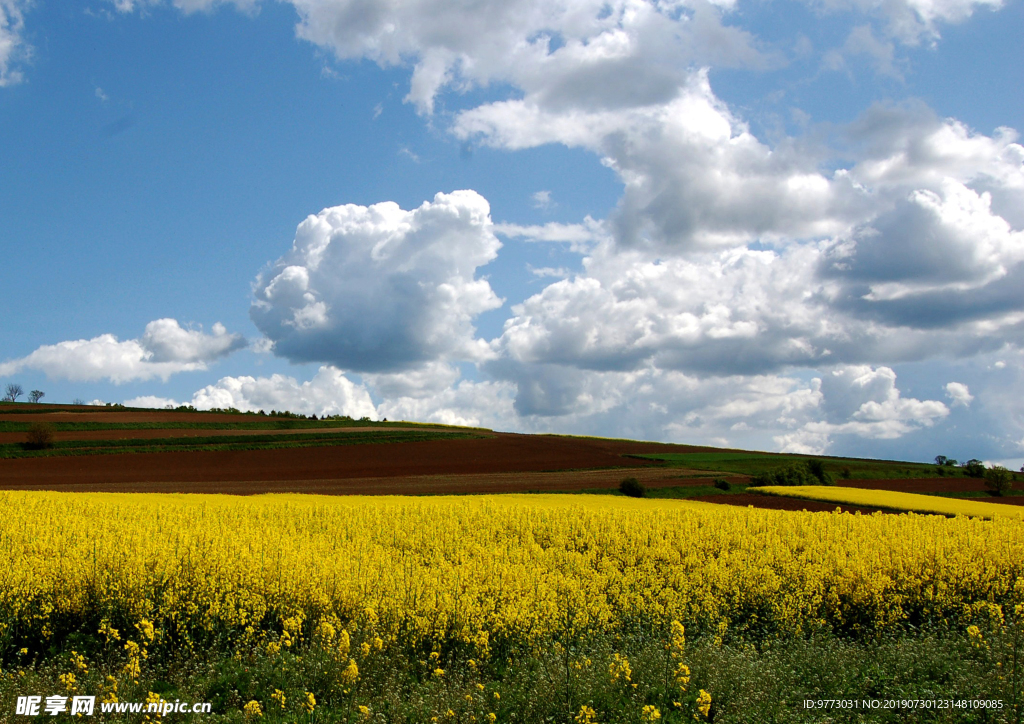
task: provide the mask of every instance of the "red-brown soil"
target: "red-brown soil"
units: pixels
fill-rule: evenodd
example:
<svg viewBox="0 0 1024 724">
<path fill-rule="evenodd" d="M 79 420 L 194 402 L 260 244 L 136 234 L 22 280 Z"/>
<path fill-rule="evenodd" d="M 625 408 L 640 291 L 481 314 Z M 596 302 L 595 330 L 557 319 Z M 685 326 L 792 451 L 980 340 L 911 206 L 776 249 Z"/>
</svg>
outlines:
<svg viewBox="0 0 1024 724">
<path fill-rule="evenodd" d="M 563 491 L 617 487 L 624 477 L 635 477 L 648 488 L 708 485 L 713 478 L 723 478 L 734 484 L 748 482 L 746 476 L 670 468 L 624 456 L 629 454 L 716 451 L 712 448 L 616 440 L 481 432 L 481 438 L 298 448 L 273 450 L 174 452 L 31 458 L 0 460 L 0 489 L 251 494 L 277 492 L 332 494 L 440 494 Z M 0 414 L 0 420 L 18 421 L 139 423 L 240 422 L 238 415 L 45 406 L 25 414 Z M 383 428 L 362 426 L 324 429 L 268 430 L 182 430 L 164 429 L 57 432 L 57 440 L 93 440 L 301 434 L 317 432 L 361 432 Z M 924 479 L 836 481 L 843 486 L 922 493 L 947 492 L 974 492 L 987 501 L 1024 506 L 1024 497 L 986 498 L 984 480 L 959 477 L 937 477 Z M 694 498 L 711 503 L 787 510 L 873 512 L 879 509 L 745 493 Z M 0 433 L 0 443 L 23 442 L 25 433 Z M 388 431 L 426 428 L 389 426 Z"/>
<path fill-rule="evenodd" d="M 500 433 L 488 433 L 482 438 L 265 450 L 181 452 L 29 458 L 0 460 L 0 487 L 25 489 L 150 491 L 157 490 L 251 493 L 288 490 L 330 493 L 378 492 L 483 492 L 496 486 L 503 490 L 564 489 L 616 486 L 627 474 L 621 468 L 656 470 L 658 475 L 677 476 L 688 471 L 658 468 L 623 454 L 654 452 L 698 452 L 704 448 L 654 443 Z M 607 474 L 608 480 L 596 485 L 576 472 L 554 476 L 523 476 L 515 483 L 515 474 L 594 470 L 620 468 Z M 680 484 L 684 481 L 666 480 L 666 484 Z M 481 476 L 496 480 L 488 483 Z"/>
</svg>

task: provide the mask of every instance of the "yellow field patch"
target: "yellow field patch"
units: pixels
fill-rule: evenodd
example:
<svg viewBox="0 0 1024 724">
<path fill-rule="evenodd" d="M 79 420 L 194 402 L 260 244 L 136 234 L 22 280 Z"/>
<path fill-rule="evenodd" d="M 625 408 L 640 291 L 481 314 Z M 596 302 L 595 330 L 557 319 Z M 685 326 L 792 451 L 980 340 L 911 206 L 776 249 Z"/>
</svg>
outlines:
<svg viewBox="0 0 1024 724">
<path fill-rule="evenodd" d="M 525 643 L 549 639 L 561 629 L 613 628 L 629 621 L 668 622 L 794 632 L 811 627 L 892 626 L 908 620 L 964 620 L 977 605 L 1013 603 L 1024 590 L 1024 524 L 1017 520 L 788 512 L 662 500 L 637 500 L 606 496 L 329 497 L 296 495 L 218 496 L 1 492 L 0 499 L 0 637 L 56 637 L 106 621 L 129 632 L 141 621 L 151 622 L 160 636 L 185 646 L 211 641 L 247 641 L 304 621 L 308 632 L 320 620 L 371 631 L 387 642 L 460 641 L 479 646 L 500 638 Z"/>
<path fill-rule="evenodd" d="M 884 508 L 897 510 L 945 515 L 964 515 L 991 519 L 999 517 L 1020 519 L 1024 509 L 1017 506 L 893 491 L 827 486 L 767 486 L 756 488 L 759 493 L 841 504 Z"/>
</svg>

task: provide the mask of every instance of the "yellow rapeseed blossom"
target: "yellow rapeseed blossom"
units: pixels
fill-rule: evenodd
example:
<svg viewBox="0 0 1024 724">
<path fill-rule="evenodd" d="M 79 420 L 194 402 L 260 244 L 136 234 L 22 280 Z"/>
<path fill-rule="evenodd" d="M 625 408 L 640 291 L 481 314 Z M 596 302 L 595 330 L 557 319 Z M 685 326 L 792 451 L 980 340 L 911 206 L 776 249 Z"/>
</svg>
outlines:
<svg viewBox="0 0 1024 724">
<path fill-rule="evenodd" d="M 359 677 L 359 670 L 355 661 L 350 658 L 348 665 L 342 672 L 340 676 L 342 683 L 346 685 L 350 685 L 356 682 Z"/>
<path fill-rule="evenodd" d="M 597 714 L 595 710 L 587 705 L 582 705 L 574 720 L 576 724 L 596 724 L 597 720 Z"/>
<path fill-rule="evenodd" d="M 647 705 L 642 708 L 641 717 L 642 721 L 652 722 L 661 719 L 661 713 L 654 705 Z"/>
<path fill-rule="evenodd" d="M 70 673 L 61 674 L 58 678 L 67 691 L 71 692 L 76 689 L 76 678 L 74 673 Z"/>
<path fill-rule="evenodd" d="M 274 693 L 270 695 L 271 700 L 276 701 L 279 705 L 282 710 L 286 708 L 286 697 L 283 691 L 275 689 Z"/>
<path fill-rule="evenodd" d="M 306 692 L 306 698 L 302 705 L 303 710 L 308 713 L 312 713 L 316 707 L 317 703 L 313 693 L 309 692 Z"/>
<path fill-rule="evenodd" d="M 263 716 L 263 712 L 261 706 L 257 700 L 251 700 L 243 707 L 243 713 L 246 718 L 258 718 Z"/>
<path fill-rule="evenodd" d="M 370 708 L 364 705 L 359 705 L 358 710 L 363 719 L 368 719 L 371 714 Z"/>
<path fill-rule="evenodd" d="M 755 615 L 758 628 L 796 635 L 814 628 L 894 627 L 908 620 L 946 620 L 955 626 L 995 626 L 1024 599 L 1024 522 L 1009 514 L 992 518 L 814 513 L 736 508 L 681 501 L 550 495 L 409 498 L 267 495 L 247 497 L 2 491 L 0 503 L 9 514 L 0 519 L 0 619 L 25 638 L 10 645 L 61 636 L 95 620 L 112 656 L 127 637 L 112 622 L 134 633 L 123 647 L 125 676 L 137 681 L 148 649 L 173 641 L 186 647 L 215 639 L 251 643 L 274 655 L 311 636 L 342 662 L 350 660 L 351 631 L 361 658 L 392 645 L 471 651 L 475 661 L 487 662 L 496 641 L 515 641 L 529 647 L 555 638 L 647 619 L 671 628 L 667 643 L 675 663 L 683 661 L 684 620 L 724 636 L 727 627 L 740 637 Z"/>
<path fill-rule="evenodd" d="M 696 702 L 697 709 L 700 714 L 706 718 L 709 714 L 712 701 L 711 695 L 707 691 L 700 689 L 697 701 Z"/>
<path fill-rule="evenodd" d="M 617 681 L 630 682 L 632 672 L 630 664 L 627 658 L 615 652 L 612 656 L 608 669 L 612 681 Z"/>
</svg>

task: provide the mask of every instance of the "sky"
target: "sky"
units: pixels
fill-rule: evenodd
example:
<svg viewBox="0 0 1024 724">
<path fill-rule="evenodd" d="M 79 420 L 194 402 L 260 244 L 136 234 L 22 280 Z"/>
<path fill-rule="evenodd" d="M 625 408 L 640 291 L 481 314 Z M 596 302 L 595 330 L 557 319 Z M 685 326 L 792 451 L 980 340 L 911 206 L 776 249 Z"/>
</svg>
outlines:
<svg viewBox="0 0 1024 724">
<path fill-rule="evenodd" d="M 1024 243 L 1024 69 L 1022 0 L 88 0 L 0 0 L 0 243 L 6 272 L 0 282 L 0 381 L 46 392 L 43 401 L 215 407 L 444 422 L 512 431 L 581 434 L 791 452 L 914 460 L 978 458 L 1018 468 L 1024 457 Z"/>
</svg>

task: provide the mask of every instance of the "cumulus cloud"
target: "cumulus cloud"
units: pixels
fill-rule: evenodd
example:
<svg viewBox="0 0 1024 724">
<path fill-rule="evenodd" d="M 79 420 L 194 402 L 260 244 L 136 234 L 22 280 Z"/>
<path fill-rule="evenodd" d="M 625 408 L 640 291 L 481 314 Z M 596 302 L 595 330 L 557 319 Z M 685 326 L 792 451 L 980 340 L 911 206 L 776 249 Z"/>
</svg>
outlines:
<svg viewBox="0 0 1024 724">
<path fill-rule="evenodd" d="M 580 108 L 567 111 L 544 104 L 536 97 L 496 102 L 459 113 L 453 131 L 461 138 L 475 138 L 499 148 L 518 149 L 554 143 L 587 148 L 603 156 L 604 163 L 617 172 L 625 187 L 614 222 L 620 245 L 653 245 L 659 253 L 736 246 L 762 238 L 810 238 L 842 233 L 863 217 L 871 202 L 845 172 L 827 173 L 820 170 L 821 154 L 790 141 L 772 148 L 760 142 L 712 91 L 705 71 L 691 72 L 663 103 L 622 109 Z"/>
<path fill-rule="evenodd" d="M 233 407 L 242 411 L 283 410 L 304 414 L 329 415 L 345 415 L 355 418 L 367 417 L 377 420 L 375 407 L 365 387 L 355 384 L 336 368 L 323 365 L 311 380 L 301 383 L 291 377 L 278 374 L 267 377 L 223 377 L 217 382 L 194 393 L 191 404 L 198 409 Z"/>
<path fill-rule="evenodd" d="M 969 388 L 966 384 L 955 382 L 950 382 L 945 385 L 946 394 L 951 399 L 953 407 L 958 406 L 968 407 L 975 397 L 970 393 Z"/>
<path fill-rule="evenodd" d="M 504 81 L 562 104 L 645 104 L 659 102 L 672 96 L 682 70 L 691 64 L 712 63 L 719 66 L 766 67 L 773 62 L 746 31 L 721 23 L 722 7 L 702 1 L 653 3 L 630 0 L 561 0 L 553 2 L 530 0 L 491 0 L 454 6 L 441 0 L 412 0 L 390 3 L 366 3 L 353 0 L 291 0 L 301 18 L 297 35 L 331 51 L 340 59 L 368 58 L 382 65 L 397 65 L 411 60 L 413 69 L 407 100 L 424 113 L 432 113 L 437 93 L 447 86 L 462 88 Z"/>
<path fill-rule="evenodd" d="M 89 339 L 66 341 L 51 345 L 43 345 L 25 357 L 0 364 L 0 375 L 9 375 L 25 368 L 43 371 L 48 377 L 78 381 L 94 381 L 106 379 L 118 384 L 133 381 L 159 378 L 166 381 L 171 375 L 187 371 L 206 370 L 209 363 L 246 345 L 241 335 L 229 333 L 220 323 L 214 324 L 211 335 L 200 330 L 184 329 L 175 319 L 160 319 L 149 323 L 141 338 L 122 341 L 110 333 Z"/>
<path fill-rule="evenodd" d="M 459 191 L 439 195 L 415 209 L 406 212 L 390 201 L 367 207 L 350 205 L 328 208 L 299 225 L 291 251 L 257 279 L 250 314 L 257 326 L 274 344 L 275 353 L 295 361 L 324 361 L 346 369 L 373 372 L 400 371 L 426 362 L 455 359 L 480 360 L 490 353 L 486 343 L 475 338 L 474 316 L 503 304 L 485 279 L 476 278 L 476 269 L 494 259 L 501 245 L 492 232 L 488 201 L 473 191 Z"/>
</svg>

